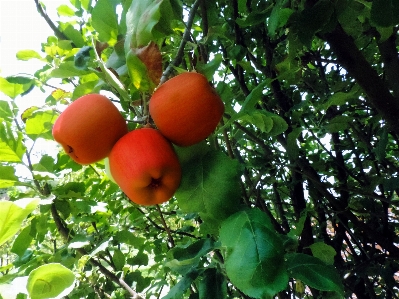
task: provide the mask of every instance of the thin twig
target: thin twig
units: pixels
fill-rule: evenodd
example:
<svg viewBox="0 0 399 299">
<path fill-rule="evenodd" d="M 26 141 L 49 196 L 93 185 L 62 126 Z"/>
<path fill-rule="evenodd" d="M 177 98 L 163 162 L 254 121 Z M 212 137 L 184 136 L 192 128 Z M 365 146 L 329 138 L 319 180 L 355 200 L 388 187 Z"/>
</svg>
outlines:
<svg viewBox="0 0 399 299">
<path fill-rule="evenodd" d="M 170 229 L 166 223 L 165 218 L 164 220 L 163 214 L 161 210 L 159 205 L 157 203 L 156 207 L 160 215 L 161 221 L 166 232 L 168 236 L 169 241 L 171 245 L 171 247 L 175 247 L 175 245 L 173 237 L 171 234 L 171 230 Z"/>
<path fill-rule="evenodd" d="M 173 61 L 171 62 L 163 73 L 160 81 L 160 85 L 167 81 L 168 78 L 174 67 L 180 65 L 181 62 L 183 57 L 184 51 L 185 46 L 190 37 L 192 24 L 193 26 L 194 17 L 201 1 L 202 0 L 196 0 L 193 5 L 189 14 L 186 26 L 186 28 L 183 34 L 182 40 L 180 44 L 176 55 Z"/>
<path fill-rule="evenodd" d="M 68 40 L 68 37 L 62 32 L 61 32 L 51 19 L 49 17 L 45 11 L 44 10 L 42 6 L 39 2 L 39 0 L 34 0 L 35 3 L 38 11 L 50 27 L 56 36 L 58 38 L 62 40 Z"/>
</svg>

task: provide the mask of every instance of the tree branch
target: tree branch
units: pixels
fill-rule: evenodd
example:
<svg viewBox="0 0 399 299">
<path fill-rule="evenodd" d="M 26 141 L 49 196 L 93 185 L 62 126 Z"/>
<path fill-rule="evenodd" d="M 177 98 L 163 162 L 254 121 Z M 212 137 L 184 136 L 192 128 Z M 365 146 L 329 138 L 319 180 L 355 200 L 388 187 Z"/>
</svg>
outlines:
<svg viewBox="0 0 399 299">
<path fill-rule="evenodd" d="M 140 295 L 131 288 L 122 278 L 118 278 L 115 274 L 110 271 L 97 260 L 93 256 L 88 260 L 92 265 L 99 268 L 100 272 L 104 274 L 108 278 L 123 288 L 131 295 L 133 299 L 144 299 Z M 51 206 L 51 213 L 57 228 L 61 235 L 64 239 L 66 243 L 70 242 L 72 236 L 71 232 L 68 228 L 64 223 L 57 210 L 54 201 Z M 83 248 L 77 248 L 76 250 L 82 255 L 86 255 L 89 253 Z"/>
<path fill-rule="evenodd" d="M 370 102 L 370 103 L 386 121 L 391 130 L 392 130 L 399 136 L 399 100 L 392 95 L 383 80 L 372 67 L 358 48 L 351 37 L 339 25 L 331 32 L 327 33 L 323 36 L 337 56 L 338 61 L 354 79 L 355 79 L 365 92 L 367 96 L 366 100 Z"/>
<path fill-rule="evenodd" d="M 68 37 L 62 32 L 58 29 L 58 28 L 52 21 L 44 10 L 42 6 L 39 2 L 39 0 L 34 0 L 35 3 L 38 11 L 40 14 L 44 19 L 52 30 L 54 32 L 55 36 L 61 40 L 68 40 Z"/>
<path fill-rule="evenodd" d="M 173 67 L 180 65 L 181 62 L 183 58 L 185 46 L 190 37 L 192 27 L 195 15 L 201 1 L 202 0 L 196 0 L 193 5 L 192 7 L 186 24 L 186 28 L 183 34 L 182 40 L 180 44 L 176 55 L 174 59 L 168 66 L 163 73 L 160 81 L 160 85 L 167 81 L 167 80 L 169 76 L 172 71 Z"/>
</svg>

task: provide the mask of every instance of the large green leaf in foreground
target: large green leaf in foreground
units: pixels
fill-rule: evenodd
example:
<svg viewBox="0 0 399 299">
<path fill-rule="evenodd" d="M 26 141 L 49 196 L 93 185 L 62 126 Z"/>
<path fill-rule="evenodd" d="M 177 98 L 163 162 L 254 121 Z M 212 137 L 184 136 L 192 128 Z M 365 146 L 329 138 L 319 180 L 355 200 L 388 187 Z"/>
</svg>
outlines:
<svg viewBox="0 0 399 299">
<path fill-rule="evenodd" d="M 225 265 L 227 275 L 232 283 L 244 293 L 253 298 L 263 298 L 266 296 L 272 296 L 286 287 L 288 282 L 288 276 L 284 260 L 284 252 L 283 243 L 280 237 L 274 230 L 270 220 L 267 215 L 258 210 L 245 210 L 234 214 L 223 223 L 220 232 L 220 239 L 222 246 L 225 250 Z"/>
<path fill-rule="evenodd" d="M 72 271 L 60 264 L 54 263 L 41 266 L 32 271 L 29 276 L 27 284 L 27 288 L 28 292 L 32 299 L 36 299 L 53 298 L 59 295 L 66 289 L 72 285 L 75 280 L 75 277 Z"/>
</svg>

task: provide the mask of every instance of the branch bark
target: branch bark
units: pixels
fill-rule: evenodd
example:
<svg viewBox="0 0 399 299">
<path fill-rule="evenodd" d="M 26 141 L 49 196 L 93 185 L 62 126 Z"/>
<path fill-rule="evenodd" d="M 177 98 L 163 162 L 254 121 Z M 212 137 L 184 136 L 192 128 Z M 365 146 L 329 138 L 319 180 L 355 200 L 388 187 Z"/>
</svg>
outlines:
<svg viewBox="0 0 399 299">
<path fill-rule="evenodd" d="M 140 295 L 131 288 L 122 278 L 118 278 L 114 273 L 110 271 L 97 260 L 93 256 L 88 260 L 92 265 L 99 268 L 100 272 L 104 274 L 108 278 L 123 288 L 131 295 L 133 299 L 144 299 Z M 70 241 L 72 236 L 71 232 L 66 225 L 65 225 L 56 208 L 55 203 L 52 203 L 51 208 L 51 213 L 56 225 L 57 229 L 66 242 Z M 78 248 L 77 250 L 81 255 L 86 255 L 89 253 L 83 248 Z"/>
<path fill-rule="evenodd" d="M 191 32 L 191 28 L 193 24 L 195 14 L 200 4 L 201 0 L 196 0 L 193 5 L 192 7 L 186 24 L 186 28 L 183 34 L 182 40 L 180 44 L 176 55 L 174 59 L 168 66 L 163 73 L 160 82 L 160 84 L 162 84 L 167 81 L 167 80 L 169 76 L 172 71 L 173 67 L 180 65 L 181 62 L 183 58 L 185 46 L 190 37 Z"/>
<path fill-rule="evenodd" d="M 339 24 L 332 32 L 324 34 L 323 38 L 328 42 L 335 53 L 337 57 L 338 62 L 344 67 L 351 77 L 353 77 L 363 89 L 367 96 L 367 100 L 378 112 L 387 123 L 391 130 L 399 136 L 399 99 L 394 97 L 390 92 L 384 81 L 372 67 L 366 59 L 361 51 L 357 47 L 354 41 L 343 29 Z"/>
<path fill-rule="evenodd" d="M 61 32 L 51 19 L 49 17 L 45 11 L 44 10 L 42 6 L 39 2 L 39 0 L 34 0 L 35 3 L 38 11 L 43 18 L 52 30 L 57 38 L 61 39 L 62 40 L 68 40 L 68 37 L 62 32 Z"/>
</svg>

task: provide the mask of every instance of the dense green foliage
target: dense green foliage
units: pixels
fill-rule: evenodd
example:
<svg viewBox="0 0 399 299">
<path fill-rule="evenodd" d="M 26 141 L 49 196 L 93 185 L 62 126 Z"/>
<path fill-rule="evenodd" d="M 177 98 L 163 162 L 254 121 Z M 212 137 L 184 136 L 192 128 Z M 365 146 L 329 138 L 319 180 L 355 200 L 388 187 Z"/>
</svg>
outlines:
<svg viewBox="0 0 399 299">
<path fill-rule="evenodd" d="M 43 5 L 36 1 L 38 10 L 55 32 L 42 45 L 42 52 L 22 50 L 16 54 L 20 60 L 39 59 L 46 64 L 34 74 L 0 78 L 0 187 L 8 193 L 0 205 L 0 298 L 52 298 L 60 295 L 68 298 L 398 298 L 399 245 L 398 230 L 399 163 L 399 59 L 398 50 L 399 0 L 341 0 L 195 0 L 71 0 L 58 8 L 59 20 L 49 20 Z M 37 163 L 32 163 L 31 154 L 38 142 L 53 143 L 51 127 L 60 112 L 70 102 L 86 93 L 103 92 L 117 104 L 132 130 L 148 122 L 148 102 L 157 83 L 154 76 L 162 81 L 184 70 L 200 72 L 207 76 L 225 103 L 225 114 L 219 127 L 206 141 L 188 148 L 176 148 L 183 170 L 182 182 L 173 199 L 159 206 L 140 206 L 133 204 L 107 176 L 103 161 L 86 167 L 74 163 L 61 149 L 56 156 L 45 152 Z M 47 104 L 20 112 L 13 100 L 28 95 L 32 89 L 42 89 Z M 159 47 L 162 60 L 162 76 L 139 53 L 150 43 Z M 24 166 L 31 177 L 19 177 L 15 170 Z"/>
</svg>

